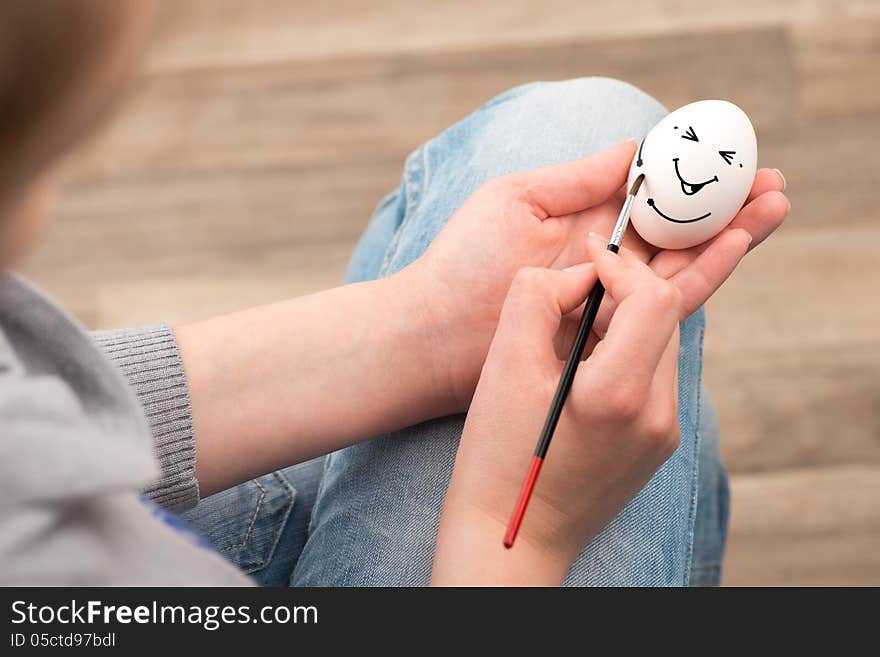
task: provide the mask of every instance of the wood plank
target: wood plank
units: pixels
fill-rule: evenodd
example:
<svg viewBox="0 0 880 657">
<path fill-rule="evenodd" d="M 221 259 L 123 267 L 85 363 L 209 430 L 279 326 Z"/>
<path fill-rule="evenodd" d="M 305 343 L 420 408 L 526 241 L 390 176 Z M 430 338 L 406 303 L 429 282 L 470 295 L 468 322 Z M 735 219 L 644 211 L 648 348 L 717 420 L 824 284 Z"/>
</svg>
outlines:
<svg viewBox="0 0 880 657">
<path fill-rule="evenodd" d="M 349 242 L 332 242 L 319 245 L 283 245 L 273 250 L 244 251 L 230 258 L 207 251 L 161 259 L 145 259 L 139 264 L 107 264 L 100 258 L 93 264 L 71 269 L 39 269 L 28 277 L 56 297 L 89 328 L 106 328 L 164 322 L 173 324 L 200 319 L 252 306 L 311 293 L 341 284 L 354 244 Z"/>
<path fill-rule="evenodd" d="M 880 111 L 853 116 L 833 116 L 813 118 L 795 112 L 790 116 L 786 128 L 758 129 L 760 165 L 779 168 L 784 172 L 788 185 L 786 192 L 792 204 L 792 215 L 785 230 L 794 230 L 803 226 L 839 225 L 853 223 L 876 225 L 880 212 L 875 197 L 876 171 L 880 170 L 880 130 L 875 129 L 880 121 Z"/>
<path fill-rule="evenodd" d="M 838 17 L 828 21 L 801 24 L 791 28 L 792 44 L 801 84 L 801 110 L 812 117 L 839 116 L 880 111 L 880 68 L 876 65 L 880 57 L 880 19 L 863 17 L 848 20 Z"/>
<path fill-rule="evenodd" d="M 172 178 L 136 178 L 69 186 L 58 205 L 52 231 L 24 266 L 24 273 L 53 293 L 90 327 L 122 325 L 161 320 L 178 322 L 339 285 L 356 240 L 381 196 L 398 183 L 400 164 L 395 162 L 366 167 L 341 165 L 331 170 L 291 170 L 223 171 Z"/>
<path fill-rule="evenodd" d="M 880 371 L 880 341 L 876 297 L 880 276 L 877 255 L 880 250 L 880 225 L 869 226 L 824 226 L 782 231 L 744 261 L 732 279 L 710 300 L 704 356 L 706 381 L 719 409 L 723 452 L 729 468 L 735 472 L 842 463 L 880 464 L 880 402 L 877 383 Z"/>
<path fill-rule="evenodd" d="M 735 95 L 761 130 L 786 127 L 796 95 L 793 67 L 783 31 L 776 29 L 753 30 L 592 42 L 567 42 L 538 47 L 512 47 L 489 51 L 456 51 L 399 58 L 388 56 L 334 59 L 316 63 L 205 70 L 147 77 L 125 111 L 76 157 L 71 165 L 73 179 L 80 181 L 161 173 L 202 171 L 240 167 L 312 167 L 317 165 L 402 159 L 415 146 L 455 122 L 499 92 L 525 82 L 600 74 L 629 80 L 673 107 L 700 97 Z M 731 68 L 727 52 L 742 48 L 755 55 Z M 772 70 L 764 62 L 776 62 Z"/>
<path fill-rule="evenodd" d="M 138 178 L 69 187 L 57 207 L 57 220 L 50 237 L 33 257 L 29 271 L 62 270 L 69 274 L 78 271 L 90 277 L 107 268 L 117 271 L 116 280 L 140 280 L 145 263 L 155 261 L 154 273 L 180 273 L 187 259 L 220 258 L 230 262 L 286 249 L 319 249 L 340 242 L 353 245 L 379 200 L 399 182 L 400 162 L 301 170 L 272 169 L 255 171 L 231 170 L 179 177 Z"/>
<path fill-rule="evenodd" d="M 661 35 L 761 27 L 826 20 L 835 16 L 872 12 L 871 0 L 857 4 L 835 0 L 741 0 L 735 3 L 709 3 L 691 0 L 660 4 L 654 0 L 632 0 L 626 4 L 585 2 L 578 0 L 547 0 L 537 3 L 526 0 L 472 2 L 468 0 L 448 0 L 428 6 L 403 0 L 326 0 L 320 3 L 292 3 L 281 0 L 252 0 L 246 3 L 235 0 L 164 0 L 155 45 L 149 55 L 149 69 L 166 71 L 196 68 L 233 67 L 260 63 L 346 56 L 447 51 L 462 49 L 501 49 L 514 45 L 539 45 L 572 39 L 578 40 L 625 36 L 636 40 Z"/>
<path fill-rule="evenodd" d="M 823 227 L 796 227 L 787 225 L 742 262 L 733 276 L 710 300 L 707 351 L 712 357 L 743 359 L 753 353 L 761 357 L 791 349 L 809 353 L 817 349 L 877 343 L 877 324 L 876 291 L 880 283 L 880 268 L 876 259 L 880 248 L 880 225 L 827 225 Z M 799 221 L 797 215 L 789 221 Z"/>
<path fill-rule="evenodd" d="M 732 509 L 729 542 L 724 565 L 723 584 L 731 585 L 880 585 L 880 507 L 876 503 L 880 496 L 880 468 L 851 467 L 788 471 L 756 475 L 738 475 L 732 478 Z"/>
<path fill-rule="evenodd" d="M 835 348 L 791 348 L 775 353 L 751 354 L 739 359 L 706 359 L 706 379 L 719 411 L 723 457 L 731 473 L 744 473 L 802 467 L 855 464 L 880 465 L 880 388 L 877 383 L 880 370 L 880 341 L 869 344 L 847 343 Z"/>
</svg>

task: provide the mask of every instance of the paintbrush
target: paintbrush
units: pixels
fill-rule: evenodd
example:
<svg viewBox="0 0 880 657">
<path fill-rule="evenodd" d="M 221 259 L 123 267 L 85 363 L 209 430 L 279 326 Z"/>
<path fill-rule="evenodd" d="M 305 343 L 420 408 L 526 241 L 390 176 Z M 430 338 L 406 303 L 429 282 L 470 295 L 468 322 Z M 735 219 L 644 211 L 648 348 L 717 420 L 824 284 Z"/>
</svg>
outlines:
<svg viewBox="0 0 880 657">
<path fill-rule="evenodd" d="M 512 547 L 518 532 L 565 403 L 571 387 L 586 344 L 605 293 L 605 288 L 601 282 L 597 280 L 586 301 L 577 334 L 567 359 L 540 436 L 528 471 L 515 506 L 504 537 L 504 545 L 507 549 Z M 626 198 L 613 230 L 607 249 L 617 254 L 629 221 L 630 211 L 635 197 L 644 179 L 644 174 L 640 174 L 635 180 Z"/>
</svg>

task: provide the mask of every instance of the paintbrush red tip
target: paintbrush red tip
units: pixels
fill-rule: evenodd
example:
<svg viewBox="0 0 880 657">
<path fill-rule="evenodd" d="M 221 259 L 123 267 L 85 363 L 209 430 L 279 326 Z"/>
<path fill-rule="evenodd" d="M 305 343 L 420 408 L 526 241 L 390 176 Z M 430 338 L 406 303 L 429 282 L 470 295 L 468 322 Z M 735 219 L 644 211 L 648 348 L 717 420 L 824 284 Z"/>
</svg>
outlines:
<svg viewBox="0 0 880 657">
<path fill-rule="evenodd" d="M 510 549 L 513 545 L 524 516 L 527 507 L 538 477 L 544 459 L 538 456 L 533 456 L 530 467 L 522 486 L 519 497 L 508 525 L 504 540 L 504 547 Z"/>
</svg>

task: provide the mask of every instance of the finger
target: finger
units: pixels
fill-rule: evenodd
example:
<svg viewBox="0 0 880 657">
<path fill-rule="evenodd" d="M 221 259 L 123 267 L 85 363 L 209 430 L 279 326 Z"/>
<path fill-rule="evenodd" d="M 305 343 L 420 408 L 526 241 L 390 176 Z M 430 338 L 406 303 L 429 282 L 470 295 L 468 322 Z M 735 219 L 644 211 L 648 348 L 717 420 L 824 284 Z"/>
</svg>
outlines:
<svg viewBox="0 0 880 657">
<path fill-rule="evenodd" d="M 776 169 L 759 169 L 745 205 L 726 229 L 745 228 L 753 237 L 752 248 L 762 241 L 784 222 L 790 208 L 789 200 L 782 193 L 786 185 L 783 175 Z M 651 261 L 651 267 L 656 273 L 664 278 L 669 278 L 689 264 L 708 246 L 709 241 L 689 249 L 677 250 L 660 250 Z M 625 237 L 631 237 L 635 231 L 627 231 Z M 644 253 L 644 249 L 637 249 L 639 254 Z M 622 255 L 625 250 L 621 248 Z"/>
<path fill-rule="evenodd" d="M 591 249 L 606 250 L 611 238 L 590 230 L 587 236 L 589 241 L 588 251 L 587 249 L 588 258 L 591 253 Z M 645 259 L 644 255 L 624 246 L 619 246 L 618 254 L 626 263 L 644 263 Z"/>
<path fill-rule="evenodd" d="M 765 239 L 784 222 L 790 207 L 787 198 L 779 192 L 766 192 L 745 206 L 730 224 L 714 239 L 691 248 L 680 250 L 664 250 L 654 256 L 650 263 L 651 268 L 661 277 L 669 279 L 691 263 L 716 240 L 728 232 L 741 229 L 746 231 L 753 237 L 749 250 Z"/>
<path fill-rule="evenodd" d="M 659 276 L 666 279 L 670 279 L 696 259 L 703 250 L 705 250 L 703 244 L 699 246 L 680 250 L 668 250 L 660 252 L 653 258 L 649 264 L 650 268 Z"/>
<path fill-rule="evenodd" d="M 751 237 L 744 229 L 727 230 L 713 240 L 710 245 L 689 264 L 669 279 L 681 294 L 681 312 L 680 319 L 684 319 L 701 306 L 725 281 L 748 251 Z"/>
<path fill-rule="evenodd" d="M 596 269 L 592 263 L 584 263 L 564 270 L 556 270 L 532 267 L 521 269 L 515 277 L 502 310 L 499 326 L 499 334 L 512 343 L 528 345 L 530 349 L 535 345 L 541 345 L 552 351 L 554 338 L 559 328 L 562 317 L 582 304 L 597 280 Z"/>
<path fill-rule="evenodd" d="M 559 360 L 566 361 L 576 337 L 582 317 L 585 304 L 581 304 L 574 310 L 563 317 L 560 323 L 559 329 L 554 337 L 554 349 Z M 606 295 L 600 312 L 595 321 L 592 330 L 588 336 L 587 341 L 581 356 L 582 361 L 586 359 L 593 350 L 604 333 L 604 327 L 601 327 L 601 334 L 598 329 L 603 316 L 603 312 L 605 301 L 609 301 L 610 297 Z"/>
<path fill-rule="evenodd" d="M 663 407 L 673 407 L 677 413 L 678 386 L 677 381 L 678 359 L 680 344 L 680 327 L 676 325 L 659 361 L 657 366 L 652 384 L 651 396 Z"/>
<path fill-rule="evenodd" d="M 790 211 L 790 203 L 786 196 L 780 191 L 770 191 L 759 196 L 744 206 L 730 224 L 729 229 L 741 228 L 749 232 L 753 239 L 751 248 L 757 246 L 783 223 Z"/>
<path fill-rule="evenodd" d="M 627 140 L 589 157 L 553 166 L 545 167 L 512 175 L 516 184 L 522 185 L 526 198 L 541 217 L 560 216 L 577 212 L 601 203 L 613 194 L 625 183 L 631 162 L 637 147 L 634 140 Z"/>
<path fill-rule="evenodd" d="M 739 254 L 743 238 L 748 242 L 748 237 L 740 235 L 730 238 L 731 233 L 745 231 L 752 239 L 746 248 L 750 250 L 767 237 L 783 223 L 790 209 L 790 203 L 781 191 L 771 189 L 762 193 L 746 204 L 726 229 L 712 240 L 689 249 L 677 250 L 664 250 L 655 255 L 650 262 L 650 267 L 658 276 L 675 281 L 682 295 L 683 318 L 695 311 L 729 276 L 743 256 Z M 784 180 L 776 170 L 762 169 L 756 179 L 753 191 L 768 187 L 784 186 Z M 615 305 L 613 300 L 604 304 L 596 323 L 596 332 L 601 335 L 602 327 L 607 325 Z M 710 250 L 710 255 L 703 255 Z"/>
<path fill-rule="evenodd" d="M 678 322 L 680 304 L 676 287 L 658 277 L 644 263 L 628 263 L 611 251 L 596 252 L 595 263 L 599 278 L 617 305 L 605 335 L 588 360 L 583 385 L 593 390 L 606 389 L 608 385 L 619 386 L 624 390 L 648 390 L 659 361 Z"/>
<path fill-rule="evenodd" d="M 609 325 L 617 304 L 613 295 L 607 294 L 603 300 L 593 326 L 593 333 L 599 338 L 603 337 Z M 598 254 L 607 250 L 608 238 L 590 232 L 587 247 L 587 258 L 594 261 Z M 648 273 L 645 266 L 645 255 L 621 246 L 618 255 L 625 263 L 638 267 L 646 274 Z"/>
<path fill-rule="evenodd" d="M 585 258 L 584 238 L 590 230 L 604 237 L 607 246 L 608 237 L 612 232 L 618 218 L 622 203 L 612 197 L 604 202 L 583 211 L 551 219 L 547 221 L 559 221 L 564 227 L 566 236 L 565 245 L 555 261 L 561 266 L 582 262 Z M 636 230 L 630 230 L 625 232 L 622 244 L 647 263 L 658 250 L 641 239 Z"/>
<path fill-rule="evenodd" d="M 679 328 L 676 326 L 658 363 L 645 404 L 641 411 L 642 421 L 645 429 L 657 438 L 666 438 L 680 433 L 678 414 L 678 361 L 680 337 Z"/>
<path fill-rule="evenodd" d="M 746 203 L 750 202 L 759 196 L 767 192 L 774 191 L 784 192 L 786 185 L 785 179 L 781 172 L 777 169 L 762 168 L 757 170 L 754 181 L 747 198 Z"/>
<path fill-rule="evenodd" d="M 603 336 L 609 323 L 616 304 L 610 295 L 606 295 L 600 307 L 593 326 L 593 332 L 599 339 Z M 631 263 L 644 263 L 650 258 L 650 254 L 644 250 L 644 242 L 639 240 L 633 242 L 634 248 L 620 247 L 618 254 L 625 261 Z M 593 242 L 593 246 L 587 245 L 586 253 L 583 257 L 590 259 L 591 248 L 607 250 L 609 238 L 591 231 L 588 235 L 588 242 Z M 582 313 L 580 308 L 571 315 L 579 319 Z M 585 350 L 585 357 L 591 350 Z M 630 231 L 629 235 L 635 235 L 634 231 Z M 568 334 L 562 336 L 563 341 Z"/>
<path fill-rule="evenodd" d="M 606 240 L 600 236 L 595 236 L 587 240 L 587 259 L 593 261 L 598 269 L 600 261 L 604 262 L 609 274 L 615 274 L 610 277 L 608 282 L 601 278 L 602 269 L 599 269 L 599 276 L 612 298 L 619 302 L 633 291 L 640 283 L 649 282 L 656 277 L 647 265 L 637 256 L 622 249 L 617 253 L 608 250 Z M 609 254 L 615 258 L 608 258 Z"/>
</svg>

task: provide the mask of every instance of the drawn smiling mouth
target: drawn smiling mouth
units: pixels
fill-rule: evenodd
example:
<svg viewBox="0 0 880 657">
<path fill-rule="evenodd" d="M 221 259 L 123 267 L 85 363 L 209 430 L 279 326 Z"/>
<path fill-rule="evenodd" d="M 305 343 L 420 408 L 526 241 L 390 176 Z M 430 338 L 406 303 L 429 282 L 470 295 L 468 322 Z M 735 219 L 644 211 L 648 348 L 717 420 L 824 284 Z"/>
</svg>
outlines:
<svg viewBox="0 0 880 657">
<path fill-rule="evenodd" d="M 679 158 L 675 157 L 673 160 L 675 172 L 680 182 L 683 193 L 688 196 L 694 195 L 701 190 L 707 185 L 713 182 L 718 182 L 718 177 L 716 176 L 708 180 L 701 183 L 690 183 L 684 179 L 680 173 L 678 165 Z"/>
<path fill-rule="evenodd" d="M 706 214 L 690 219 L 677 219 L 670 217 L 659 210 L 656 206 L 653 198 L 647 198 L 647 204 L 659 215 L 670 222 L 679 223 L 692 223 L 706 218 L 710 216 L 712 212 L 707 212 Z"/>
</svg>

